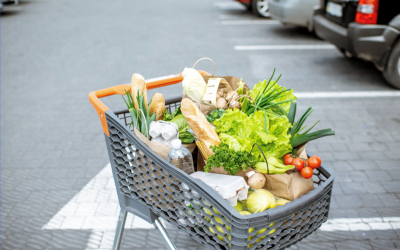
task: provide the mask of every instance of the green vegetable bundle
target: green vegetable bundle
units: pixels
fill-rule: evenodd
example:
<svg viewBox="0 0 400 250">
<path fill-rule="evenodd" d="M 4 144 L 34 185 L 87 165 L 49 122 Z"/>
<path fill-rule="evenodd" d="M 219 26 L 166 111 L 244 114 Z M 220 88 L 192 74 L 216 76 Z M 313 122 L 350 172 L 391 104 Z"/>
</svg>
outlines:
<svg viewBox="0 0 400 250">
<path fill-rule="evenodd" d="M 213 123 L 214 121 L 215 120 L 221 118 L 226 112 L 226 110 L 222 109 L 215 109 L 211 111 L 209 115 L 206 115 L 206 117 L 208 121 L 208 122 Z"/>
<path fill-rule="evenodd" d="M 253 166 L 255 162 L 252 156 L 248 152 L 244 151 L 235 151 L 234 149 L 230 149 L 228 145 L 222 143 L 218 146 L 212 146 L 211 148 L 215 154 L 210 156 L 207 160 L 207 164 L 204 168 L 204 172 L 209 172 L 213 168 L 224 167 L 224 170 L 229 172 L 230 175 L 234 175 L 241 169 L 244 171 L 249 167 Z"/>
<path fill-rule="evenodd" d="M 291 126 L 287 117 L 285 116 L 278 116 L 261 111 L 257 111 L 248 117 L 243 111 L 236 109 L 234 110 L 228 110 L 221 118 L 214 121 L 214 124 L 221 140 L 221 142 L 227 144 L 229 148 L 238 151 L 250 152 L 254 143 L 258 143 L 265 154 L 268 157 L 282 158 L 286 153 L 292 152 L 292 147 L 290 143 L 290 134 L 287 133 Z M 261 153 L 258 149 L 251 152 L 256 161 L 264 161 Z"/>
<path fill-rule="evenodd" d="M 335 135 L 335 132 L 331 128 L 327 129 L 320 130 L 309 133 L 310 131 L 319 121 L 314 124 L 311 128 L 301 134 L 299 133 L 308 125 L 302 126 L 308 117 L 313 111 L 314 109 L 310 107 L 305 112 L 296 123 L 294 121 L 296 113 L 297 105 L 294 101 L 291 105 L 289 115 L 289 120 L 293 127 L 288 131 L 291 136 L 290 142 L 293 148 L 294 148 L 309 141 L 317 139 L 326 136 Z"/>
<path fill-rule="evenodd" d="M 136 98 L 138 105 L 138 109 L 136 110 L 134 105 L 134 101 L 131 92 L 127 90 L 125 90 L 125 92 L 128 100 L 127 102 L 123 96 L 122 97 L 123 99 L 126 104 L 131 115 L 132 120 L 130 124 L 130 126 L 134 126 L 138 131 L 144 135 L 149 139 L 150 139 L 149 130 L 150 123 L 156 119 L 156 113 L 150 114 L 148 109 L 146 107 L 144 98 L 143 94 L 140 94 L 138 89 L 137 93 Z M 150 100 L 150 105 L 148 106 L 151 106 L 151 102 Z"/>
<path fill-rule="evenodd" d="M 282 174 L 289 170 L 294 168 L 296 166 L 292 165 L 284 165 L 282 161 L 274 157 L 267 157 L 268 167 L 266 162 L 257 162 L 259 163 L 255 164 L 254 169 L 263 174 Z"/>
<path fill-rule="evenodd" d="M 290 108 L 290 104 L 297 99 L 293 94 L 293 89 L 287 89 L 277 84 L 281 76 L 280 75 L 276 81 L 272 80 L 275 72 L 275 68 L 271 77 L 268 82 L 265 80 L 256 84 L 254 88 L 250 92 L 251 100 L 245 97 L 241 98 L 240 100 L 242 108 L 240 109 L 248 115 L 252 114 L 258 110 L 265 110 L 267 113 L 279 115 L 286 115 L 287 117 Z"/>
<path fill-rule="evenodd" d="M 182 142 L 186 144 L 195 142 L 194 141 L 194 136 L 187 130 L 190 129 L 190 128 L 185 118 L 181 112 L 180 107 L 180 105 L 173 113 L 169 114 L 167 109 L 166 111 L 165 109 L 163 121 L 175 122 L 178 126 L 179 134 L 179 138 Z"/>
</svg>

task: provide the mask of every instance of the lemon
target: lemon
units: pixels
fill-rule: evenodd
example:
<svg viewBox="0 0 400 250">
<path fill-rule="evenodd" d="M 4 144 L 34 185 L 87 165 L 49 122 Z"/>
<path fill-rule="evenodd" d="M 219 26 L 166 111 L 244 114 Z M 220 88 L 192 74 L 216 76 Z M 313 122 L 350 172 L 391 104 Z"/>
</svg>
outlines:
<svg viewBox="0 0 400 250">
<path fill-rule="evenodd" d="M 234 207 L 236 211 L 240 212 L 243 211 L 243 207 L 241 203 L 239 202 L 236 203 L 238 204 Z"/>
</svg>

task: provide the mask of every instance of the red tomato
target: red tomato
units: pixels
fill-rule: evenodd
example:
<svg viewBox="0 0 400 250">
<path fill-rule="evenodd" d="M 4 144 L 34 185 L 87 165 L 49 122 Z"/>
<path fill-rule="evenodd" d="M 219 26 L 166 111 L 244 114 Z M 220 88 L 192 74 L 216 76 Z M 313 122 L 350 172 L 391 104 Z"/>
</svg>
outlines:
<svg viewBox="0 0 400 250">
<path fill-rule="evenodd" d="M 308 163 L 309 165 L 308 160 L 307 158 L 305 161 L 304 159 L 304 166 L 307 167 L 309 166 Z"/>
<path fill-rule="evenodd" d="M 313 168 L 314 169 L 318 168 L 318 166 L 319 168 L 321 164 L 321 160 L 320 157 L 316 156 L 313 156 L 308 159 L 308 163 L 309 167 Z"/>
<path fill-rule="evenodd" d="M 304 167 L 304 162 L 303 160 L 299 158 L 295 158 L 292 163 L 292 165 L 295 165 L 298 171 L 301 171 Z"/>
<path fill-rule="evenodd" d="M 306 179 L 308 179 L 312 177 L 313 175 L 313 169 L 309 167 L 306 167 L 302 169 L 301 172 L 301 176 Z"/>
<path fill-rule="evenodd" d="M 283 159 L 285 165 L 292 165 L 292 164 L 294 158 L 290 155 L 292 154 L 286 154 Z"/>
</svg>

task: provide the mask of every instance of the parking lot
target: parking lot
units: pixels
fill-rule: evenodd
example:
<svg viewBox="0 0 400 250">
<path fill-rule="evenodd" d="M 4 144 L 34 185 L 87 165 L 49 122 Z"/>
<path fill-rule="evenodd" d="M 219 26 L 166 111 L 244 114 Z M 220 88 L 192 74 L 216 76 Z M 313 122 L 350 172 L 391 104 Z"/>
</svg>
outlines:
<svg viewBox="0 0 400 250">
<path fill-rule="evenodd" d="M 95 111 L 87 98 L 88 92 L 129 82 L 133 73 L 141 73 L 146 79 L 179 73 L 202 57 L 211 57 L 216 65 L 215 76 L 233 75 L 242 78 L 250 87 L 270 76 L 274 68 L 281 77 L 280 84 L 293 89 L 298 97 L 298 108 L 303 112 L 309 105 L 315 109 L 308 123 L 321 120 L 317 128 L 333 128 L 337 135 L 307 144 L 308 151 L 319 155 L 326 164 L 334 170 L 336 175 L 329 219 L 317 232 L 289 249 L 400 249 L 400 171 L 400 91 L 388 85 L 373 64 L 356 59 L 345 59 L 333 46 L 310 33 L 304 28 L 283 25 L 275 20 L 255 18 L 238 3 L 229 0 L 165 1 L 51 1 L 36 1 L 21 1 L 19 9 L 1 14 L 1 249 L 111 249 L 119 210 L 101 125 Z M 121 249 L 165 249 L 160 237 L 150 224 L 132 216 L 128 218 Z M 179 249 L 206 249 L 186 234 L 167 224 L 167 230 Z M 167 98 L 181 95 L 181 85 L 159 89 Z M 113 110 L 126 107 L 121 98 L 108 98 L 105 103 Z M 212 73 L 212 65 L 205 60 L 195 67 Z"/>
</svg>

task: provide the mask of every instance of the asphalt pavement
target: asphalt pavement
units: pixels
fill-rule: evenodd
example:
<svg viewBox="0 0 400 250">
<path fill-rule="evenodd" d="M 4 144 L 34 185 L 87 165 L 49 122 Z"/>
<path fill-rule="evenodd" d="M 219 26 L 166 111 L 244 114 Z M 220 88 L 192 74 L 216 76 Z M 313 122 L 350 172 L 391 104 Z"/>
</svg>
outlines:
<svg viewBox="0 0 400 250">
<path fill-rule="evenodd" d="M 146 79 L 178 73 L 202 57 L 211 57 L 216 65 L 215 76 L 234 75 L 243 79 L 251 87 L 261 80 L 269 78 L 274 68 L 281 77 L 280 83 L 300 93 L 298 103 L 300 111 L 312 106 L 315 110 L 307 122 L 321 120 L 317 128 L 331 128 L 336 131 L 336 136 L 309 143 L 306 149 L 319 155 L 325 163 L 335 171 L 336 176 L 329 220 L 320 230 L 289 249 L 400 249 L 400 176 L 399 171 L 400 149 L 400 92 L 389 86 L 371 63 L 345 58 L 334 48 L 305 29 L 292 26 L 285 26 L 273 20 L 255 18 L 236 2 L 227 0 L 165 1 L 96 1 L 92 0 L 64 1 L 21 1 L 17 10 L 1 13 L 1 249 L 111 249 L 118 212 L 118 206 L 108 164 L 108 157 L 100 122 L 87 97 L 91 91 L 129 82 L 133 73 L 141 73 Z M 157 232 L 142 220 L 131 216 L 128 221 L 121 249 L 165 249 Z M 168 232 L 179 249 L 205 249 L 185 233 L 166 224 Z M 182 94 L 180 85 L 157 89 L 168 98 Z M 112 109 L 124 109 L 122 98 L 106 98 L 105 103 Z M 205 60 L 195 67 L 212 72 L 212 65 Z M 310 92 L 329 92 L 326 96 L 319 94 L 310 99 Z M 344 93 L 341 98 L 333 93 Z"/>
</svg>

